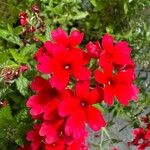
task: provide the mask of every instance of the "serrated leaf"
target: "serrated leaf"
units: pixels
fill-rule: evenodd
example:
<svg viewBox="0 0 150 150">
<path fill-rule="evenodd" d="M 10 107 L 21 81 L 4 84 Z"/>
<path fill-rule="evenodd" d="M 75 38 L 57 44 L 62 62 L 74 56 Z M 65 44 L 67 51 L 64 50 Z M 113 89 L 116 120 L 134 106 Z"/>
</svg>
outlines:
<svg viewBox="0 0 150 150">
<path fill-rule="evenodd" d="M 27 96 L 29 92 L 28 88 L 29 84 L 29 81 L 24 77 L 23 76 L 19 77 L 16 81 L 16 84 L 17 88 L 19 91 L 23 96 Z"/>
<path fill-rule="evenodd" d="M 17 52 L 16 49 L 10 49 L 10 52 L 13 58 L 16 62 L 20 64 L 21 63 L 25 63 L 26 65 L 27 61 L 27 58 L 22 56 L 22 55 Z"/>
</svg>

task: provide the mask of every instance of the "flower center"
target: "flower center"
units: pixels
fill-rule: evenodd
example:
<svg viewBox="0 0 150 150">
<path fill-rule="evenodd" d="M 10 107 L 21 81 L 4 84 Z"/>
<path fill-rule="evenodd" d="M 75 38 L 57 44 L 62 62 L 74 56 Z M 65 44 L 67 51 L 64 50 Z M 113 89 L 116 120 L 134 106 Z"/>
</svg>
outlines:
<svg viewBox="0 0 150 150">
<path fill-rule="evenodd" d="M 86 107 L 88 105 L 86 101 L 84 100 L 85 101 L 81 101 L 80 105 L 82 106 L 80 107 Z"/>
<path fill-rule="evenodd" d="M 111 58 L 111 54 L 109 53 L 106 54 L 108 58 Z"/>
<path fill-rule="evenodd" d="M 65 70 L 70 70 L 71 66 L 70 64 L 65 64 L 64 67 Z"/>
<path fill-rule="evenodd" d="M 111 79 L 108 80 L 108 85 L 113 85 L 114 83 L 115 82 Z"/>
<path fill-rule="evenodd" d="M 53 143 L 52 146 L 55 147 L 56 147 L 56 143 Z"/>
<path fill-rule="evenodd" d="M 60 131 L 59 136 L 62 138 L 64 134 L 63 135 L 63 131 Z"/>
</svg>

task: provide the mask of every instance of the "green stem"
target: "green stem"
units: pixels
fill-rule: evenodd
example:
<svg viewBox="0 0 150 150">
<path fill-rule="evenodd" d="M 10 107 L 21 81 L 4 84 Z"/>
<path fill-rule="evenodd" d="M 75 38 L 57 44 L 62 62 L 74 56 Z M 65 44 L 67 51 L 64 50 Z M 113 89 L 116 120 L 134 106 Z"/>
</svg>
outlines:
<svg viewBox="0 0 150 150">
<path fill-rule="evenodd" d="M 102 150 L 103 137 L 103 135 L 104 131 L 102 129 L 101 131 L 101 136 L 100 145 L 99 146 L 100 150 Z"/>
</svg>

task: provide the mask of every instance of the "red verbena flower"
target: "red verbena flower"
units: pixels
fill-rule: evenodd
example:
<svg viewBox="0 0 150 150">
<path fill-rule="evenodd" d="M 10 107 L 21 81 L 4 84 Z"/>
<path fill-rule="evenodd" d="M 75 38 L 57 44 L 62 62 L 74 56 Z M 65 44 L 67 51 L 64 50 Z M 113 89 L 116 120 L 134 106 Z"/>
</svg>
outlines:
<svg viewBox="0 0 150 150">
<path fill-rule="evenodd" d="M 76 84 L 75 97 L 72 96 L 74 95 L 71 95 L 63 99 L 63 101 L 59 104 L 59 108 L 58 108 L 60 116 L 64 117 L 69 116 L 66 123 L 65 130 L 67 135 L 73 135 L 74 138 L 78 138 L 86 134 L 85 127 L 85 123 L 89 123 L 87 124 L 95 131 L 99 130 L 102 127 L 106 125 L 106 124 L 100 111 L 96 108 L 91 105 L 98 103 L 100 97 L 99 92 L 96 87 L 92 90 L 89 89 L 89 83 L 87 82 L 80 82 Z M 79 116 L 80 114 L 80 118 Z"/>
<path fill-rule="evenodd" d="M 138 91 L 137 87 L 132 84 L 134 77 L 133 72 L 129 71 L 118 71 L 117 73 L 113 73 L 113 69 L 108 67 L 107 68 L 100 71 L 101 70 L 96 70 L 95 75 L 95 79 L 98 83 L 103 84 L 104 94 L 104 100 L 108 105 L 112 105 L 113 103 L 114 97 L 117 97 L 118 101 L 123 105 L 128 105 L 130 99 L 136 100 L 137 99 L 137 95 L 139 91 Z"/>
<path fill-rule="evenodd" d="M 31 108 L 30 113 L 33 117 L 36 116 L 40 116 L 38 115 L 43 114 L 43 118 L 47 120 L 50 120 L 54 118 L 56 113 L 57 107 L 60 100 L 59 97 L 59 92 L 55 89 L 51 87 L 48 81 L 38 76 L 36 76 L 31 84 L 31 89 L 37 93 L 36 95 L 31 96 L 27 102 L 27 107 Z"/>
<path fill-rule="evenodd" d="M 70 50 L 64 49 L 59 49 L 59 51 L 52 56 L 54 57 L 51 58 L 47 56 L 43 57 L 41 57 L 39 61 L 38 70 L 39 70 L 46 73 L 52 74 L 52 77 L 50 78 L 50 82 L 52 86 L 57 88 L 58 89 L 64 89 L 67 85 L 69 82 L 70 76 L 72 76 L 76 78 L 78 80 L 88 80 L 90 77 L 90 72 L 88 68 L 86 67 L 85 66 L 85 61 L 83 58 L 83 54 L 82 50 L 78 49 L 79 48 L 75 48 Z M 78 60 L 75 59 L 78 58 Z"/>
<path fill-rule="evenodd" d="M 109 64 L 115 64 L 124 65 L 122 66 L 129 64 L 133 64 L 133 62 L 130 56 L 131 50 L 131 49 L 132 48 L 128 47 L 128 43 L 123 41 L 118 42 L 114 44 L 114 39 L 111 35 L 107 34 L 105 34 L 102 39 L 102 46 L 103 52 L 101 53 L 100 60 L 99 62 L 102 67 L 103 65 L 103 67 L 108 65 Z"/>
</svg>

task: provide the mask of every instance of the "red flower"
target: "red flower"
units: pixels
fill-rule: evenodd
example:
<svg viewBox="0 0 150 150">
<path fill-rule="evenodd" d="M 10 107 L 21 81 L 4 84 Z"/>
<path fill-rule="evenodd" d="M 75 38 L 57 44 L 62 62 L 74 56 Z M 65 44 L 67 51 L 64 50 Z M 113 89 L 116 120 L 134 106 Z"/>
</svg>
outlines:
<svg viewBox="0 0 150 150">
<path fill-rule="evenodd" d="M 103 51 L 100 57 L 100 65 L 103 66 L 107 66 L 109 64 L 117 64 L 122 65 L 133 64 L 132 60 L 130 56 L 131 48 L 128 47 L 128 43 L 123 41 L 119 42 L 118 41 L 115 45 L 114 42 L 114 40 L 112 36 L 108 34 L 105 34 L 102 39 L 102 45 Z"/>
<path fill-rule="evenodd" d="M 98 102 L 99 98 L 99 93 L 97 89 L 95 88 L 92 90 L 89 89 L 89 83 L 86 82 L 82 83 L 81 82 L 76 84 L 76 96 L 75 98 L 71 95 L 67 97 L 59 104 L 59 108 L 58 108 L 60 116 L 64 117 L 69 116 L 66 123 L 65 130 L 67 135 L 73 135 L 74 138 L 78 138 L 85 135 L 86 134 L 85 127 L 85 123 L 89 123 L 87 124 L 95 131 L 99 130 L 102 127 L 106 124 L 99 110 L 92 106 L 94 104 Z"/>
<path fill-rule="evenodd" d="M 51 87 L 48 81 L 38 76 L 37 75 L 34 79 L 34 80 L 31 85 L 32 90 L 37 92 L 37 94 L 30 97 L 28 101 L 27 102 L 27 107 L 31 108 L 30 113 L 33 117 L 36 116 L 40 116 L 38 115 L 43 114 L 43 118 L 47 120 L 52 120 L 55 116 L 57 108 L 59 101 L 59 92 L 55 89 Z"/>
<path fill-rule="evenodd" d="M 25 26 L 27 23 L 27 17 L 28 19 L 27 13 L 23 12 L 22 11 L 19 15 L 20 20 L 20 24 L 23 26 Z"/>
<path fill-rule="evenodd" d="M 75 48 L 70 50 L 64 49 L 60 49 L 56 52 L 55 53 L 52 58 L 48 57 L 49 56 L 42 57 L 40 58 L 39 63 L 40 63 L 38 67 L 39 70 L 46 73 L 52 73 L 52 78 L 51 76 L 50 82 L 52 86 L 57 88 L 58 89 L 64 89 L 67 85 L 69 81 L 70 76 L 74 76 L 76 79 L 81 80 L 88 80 L 90 77 L 90 73 L 89 69 L 85 67 L 85 61 L 83 58 L 83 54 L 82 50 Z M 75 59 L 78 58 L 78 61 Z"/>
<path fill-rule="evenodd" d="M 86 48 L 90 57 L 93 58 L 99 58 L 102 51 L 102 49 L 99 42 L 97 41 L 94 43 L 93 43 L 90 41 L 86 46 Z"/>
<path fill-rule="evenodd" d="M 128 105 L 130 99 L 136 100 L 137 99 L 137 95 L 139 91 L 138 91 L 137 87 L 132 84 L 133 78 L 134 77 L 133 72 L 129 71 L 120 71 L 116 73 L 113 73 L 113 69 L 108 67 L 102 71 L 96 70 L 95 75 L 95 79 L 98 83 L 103 84 L 104 88 L 104 100 L 108 105 L 112 105 L 113 103 L 114 97 L 116 96 L 119 102 L 123 105 Z"/>
<path fill-rule="evenodd" d="M 28 141 L 31 141 L 31 149 L 34 150 L 39 150 L 41 146 L 41 140 L 42 140 L 39 134 L 40 125 L 39 124 L 35 124 L 33 127 L 33 130 L 32 130 L 27 133 L 27 137 L 26 137 Z"/>
</svg>

